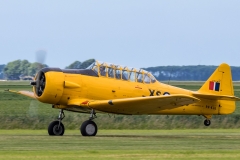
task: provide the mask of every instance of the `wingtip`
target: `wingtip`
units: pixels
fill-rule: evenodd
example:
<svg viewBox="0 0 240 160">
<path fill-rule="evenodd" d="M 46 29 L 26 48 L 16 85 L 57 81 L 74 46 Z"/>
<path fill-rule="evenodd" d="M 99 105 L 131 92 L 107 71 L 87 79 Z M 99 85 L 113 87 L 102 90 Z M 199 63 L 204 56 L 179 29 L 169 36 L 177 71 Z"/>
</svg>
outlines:
<svg viewBox="0 0 240 160">
<path fill-rule="evenodd" d="M 9 93 L 9 89 L 7 89 L 3 91 L 8 91 Z"/>
</svg>

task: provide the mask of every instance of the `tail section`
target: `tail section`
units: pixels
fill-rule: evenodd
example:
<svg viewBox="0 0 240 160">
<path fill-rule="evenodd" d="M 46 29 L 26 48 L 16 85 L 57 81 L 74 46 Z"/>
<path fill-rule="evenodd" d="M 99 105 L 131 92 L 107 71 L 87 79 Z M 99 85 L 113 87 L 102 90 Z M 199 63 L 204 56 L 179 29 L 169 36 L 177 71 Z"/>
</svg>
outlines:
<svg viewBox="0 0 240 160">
<path fill-rule="evenodd" d="M 200 93 L 210 94 L 219 95 L 224 95 L 233 96 L 234 94 L 233 86 L 232 81 L 231 69 L 229 65 L 225 63 L 224 63 L 220 65 L 209 78 L 198 91 Z"/>
<path fill-rule="evenodd" d="M 230 65 L 224 63 L 219 66 L 209 78 L 198 91 L 194 94 L 196 97 L 203 98 L 202 101 L 205 104 L 209 104 L 211 99 L 212 105 L 216 107 L 218 111 L 218 114 L 229 114 L 234 112 L 236 107 L 235 101 L 239 101 L 240 99 L 240 98 L 234 96 L 234 92 L 233 88 L 231 70 Z M 205 109 L 205 113 L 209 113 L 208 109 Z"/>
</svg>

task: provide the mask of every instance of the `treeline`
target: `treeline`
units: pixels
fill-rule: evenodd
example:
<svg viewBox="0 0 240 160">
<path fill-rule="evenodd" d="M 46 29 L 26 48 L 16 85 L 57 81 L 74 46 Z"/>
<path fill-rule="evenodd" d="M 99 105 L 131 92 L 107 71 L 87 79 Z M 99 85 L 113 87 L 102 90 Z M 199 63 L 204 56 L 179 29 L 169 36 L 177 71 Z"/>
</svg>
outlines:
<svg viewBox="0 0 240 160">
<path fill-rule="evenodd" d="M 29 61 L 25 60 L 17 60 L 10 62 L 5 66 L 4 65 L 3 71 L 4 75 L 7 79 L 14 80 L 18 80 L 22 77 L 27 76 L 31 76 L 33 77 L 37 72 L 39 70 L 44 67 L 48 67 L 47 66 L 46 64 L 42 64 L 37 62 L 31 63 Z"/>
<path fill-rule="evenodd" d="M 94 61 L 95 63 L 95 59 L 89 59 L 83 62 L 77 61 L 76 61 L 71 64 L 70 65 L 65 68 L 67 69 L 84 69 L 91 65 Z"/>
<path fill-rule="evenodd" d="M 209 77 L 214 71 L 218 66 L 198 65 L 194 66 L 194 65 L 190 66 L 163 66 L 144 68 L 144 69 L 150 72 L 160 81 L 166 81 L 170 80 L 181 81 L 204 81 L 208 79 Z M 238 67 L 232 66 L 231 69 L 232 73 L 232 77 L 233 81 L 239 81 L 240 79 L 240 67 Z"/>
<path fill-rule="evenodd" d="M 16 80 L 23 79 L 32 79 L 39 70 L 45 67 L 49 67 L 45 64 L 42 64 L 38 62 L 30 63 L 29 61 L 25 60 L 16 60 L 11 62 L 10 62 L 6 65 L 0 65 L 0 79 Z M 73 62 L 73 63 L 66 67 L 66 69 L 83 69 L 87 67 L 95 61 L 94 59 L 90 59 L 83 62 L 77 61 Z"/>
<path fill-rule="evenodd" d="M 150 72 L 160 81 L 166 81 L 170 80 L 179 81 L 204 81 L 208 79 L 209 77 L 214 71 L 218 66 L 202 65 L 192 65 L 188 66 L 160 66 L 156 67 L 142 68 Z M 0 79 L 4 79 L 3 78 L 12 80 L 16 79 L 17 80 L 23 77 L 29 76 L 32 77 L 37 73 L 37 71 L 44 67 L 48 67 L 47 66 L 46 64 L 42 64 L 37 62 L 31 63 L 26 60 L 17 60 L 15 61 L 10 62 L 6 65 L 0 65 Z M 87 60 L 82 62 L 78 61 L 73 62 L 73 63 L 66 67 L 64 68 L 69 69 L 84 69 L 86 68 L 96 60 L 94 59 L 89 59 Z M 232 77 L 233 81 L 239 81 L 240 79 L 240 67 L 231 66 L 232 73 Z"/>
</svg>

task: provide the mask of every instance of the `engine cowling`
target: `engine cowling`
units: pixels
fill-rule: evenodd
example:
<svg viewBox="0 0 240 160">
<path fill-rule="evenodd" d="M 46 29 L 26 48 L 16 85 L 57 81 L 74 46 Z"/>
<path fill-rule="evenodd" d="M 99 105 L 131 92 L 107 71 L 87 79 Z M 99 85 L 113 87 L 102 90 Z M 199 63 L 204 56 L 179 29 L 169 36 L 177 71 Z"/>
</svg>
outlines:
<svg viewBox="0 0 240 160">
<path fill-rule="evenodd" d="M 43 69 L 39 71 L 36 77 L 34 82 L 30 82 L 33 86 L 33 90 L 36 98 L 40 101 L 44 103 L 55 104 L 57 104 L 61 98 L 63 93 L 64 88 L 64 75 L 61 69 L 57 68 L 43 68 Z"/>
</svg>

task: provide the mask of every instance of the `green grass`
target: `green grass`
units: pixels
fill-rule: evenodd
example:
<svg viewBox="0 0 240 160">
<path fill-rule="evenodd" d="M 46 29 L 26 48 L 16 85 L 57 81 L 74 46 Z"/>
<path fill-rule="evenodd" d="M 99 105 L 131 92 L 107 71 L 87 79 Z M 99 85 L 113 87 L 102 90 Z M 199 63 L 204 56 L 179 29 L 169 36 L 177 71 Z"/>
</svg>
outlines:
<svg viewBox="0 0 240 160">
<path fill-rule="evenodd" d="M 49 159 L 53 160 L 62 159 L 74 160 L 79 159 L 84 159 L 89 160 L 94 159 L 98 159 L 102 160 L 107 159 L 174 159 L 220 159 L 240 159 L 240 138 L 239 129 L 213 129 L 201 130 L 196 130 L 100 130 L 96 137 L 81 137 L 79 131 L 67 130 L 64 136 L 55 137 L 51 136 L 48 136 L 46 130 L 0 130 L 0 159 L 8 160 L 17 159 Z"/>
<path fill-rule="evenodd" d="M 202 124 L 204 119 L 202 116 L 164 116 L 160 115 L 146 116 L 130 116 L 99 114 L 95 120 L 98 125 L 99 130 L 96 137 L 81 137 L 79 127 L 83 121 L 87 119 L 89 115 L 69 112 L 65 112 L 66 117 L 63 121 L 66 128 L 65 135 L 60 137 L 56 137 L 48 136 L 47 131 L 48 124 L 57 117 L 59 110 L 51 108 L 51 105 L 44 104 L 23 96 L 10 93 L 4 91 L 5 89 L 22 90 L 31 90 L 31 86 L 28 86 L 29 82 L 0 82 L 0 130 L 0 159 L 4 160 L 29 159 L 72 160 L 86 159 L 84 160 L 127 159 L 140 159 L 144 160 L 149 159 L 190 159 L 188 160 L 197 159 L 218 159 L 222 160 L 227 159 L 240 159 L 240 129 L 223 129 L 226 128 L 240 128 L 240 104 L 237 102 L 237 109 L 234 114 L 225 116 L 213 116 L 211 127 L 206 127 Z M 175 86 L 193 90 L 199 89 L 203 82 L 170 82 L 170 84 Z M 240 97 L 240 82 L 234 84 L 235 91 L 235 95 Z M 33 130 L 16 130 L 17 128 L 31 129 Z M 196 129 L 186 129 L 188 128 L 198 128 Z"/>
</svg>

